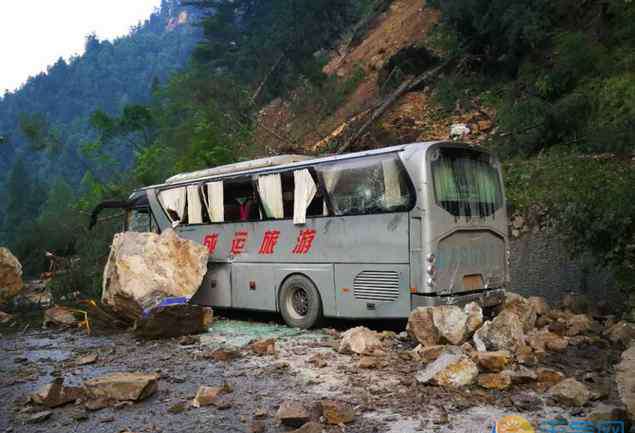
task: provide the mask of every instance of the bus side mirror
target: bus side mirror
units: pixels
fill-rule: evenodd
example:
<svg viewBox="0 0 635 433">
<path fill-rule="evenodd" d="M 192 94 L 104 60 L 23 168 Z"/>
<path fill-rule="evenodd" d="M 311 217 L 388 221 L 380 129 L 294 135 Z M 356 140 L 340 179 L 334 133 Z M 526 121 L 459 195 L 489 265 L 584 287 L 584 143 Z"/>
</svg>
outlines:
<svg viewBox="0 0 635 433">
<path fill-rule="evenodd" d="M 92 230 L 94 226 L 98 223 L 98 217 L 101 212 L 105 209 L 126 209 L 129 207 L 127 201 L 104 201 L 96 206 L 93 210 L 91 214 L 88 230 Z"/>
</svg>

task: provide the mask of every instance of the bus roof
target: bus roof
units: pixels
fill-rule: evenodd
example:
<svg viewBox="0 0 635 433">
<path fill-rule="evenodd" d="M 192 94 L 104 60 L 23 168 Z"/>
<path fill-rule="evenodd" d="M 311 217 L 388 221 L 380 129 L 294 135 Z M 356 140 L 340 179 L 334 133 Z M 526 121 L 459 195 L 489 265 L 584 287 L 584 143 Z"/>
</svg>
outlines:
<svg viewBox="0 0 635 433">
<path fill-rule="evenodd" d="M 314 157 L 299 155 L 283 155 L 236 163 L 188 173 L 179 174 L 171 177 L 164 183 L 141 188 L 141 190 L 186 184 L 228 176 L 254 174 L 276 170 L 283 170 L 303 167 L 316 164 L 336 161 L 408 150 L 419 150 L 426 149 L 434 145 L 446 143 L 451 146 L 473 148 L 477 146 L 441 140 L 436 141 L 417 143 L 387 147 L 373 150 L 322 157 Z M 481 148 L 482 152 L 486 150 Z"/>
</svg>

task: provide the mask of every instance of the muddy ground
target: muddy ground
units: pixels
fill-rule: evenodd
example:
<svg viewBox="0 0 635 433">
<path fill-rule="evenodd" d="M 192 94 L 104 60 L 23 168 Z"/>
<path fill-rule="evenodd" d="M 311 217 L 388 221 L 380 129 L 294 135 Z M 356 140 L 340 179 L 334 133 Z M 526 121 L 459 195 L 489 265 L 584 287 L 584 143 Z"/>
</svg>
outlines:
<svg viewBox="0 0 635 433">
<path fill-rule="evenodd" d="M 207 333 L 187 346 L 178 340 L 144 341 L 124 332 L 89 337 L 82 330 L 3 329 L 0 341 L 0 391 L 3 403 L 0 407 L 0 432 L 182 432 L 250 432 L 255 412 L 265 410 L 266 432 L 286 432 L 292 430 L 277 423 L 274 416 L 280 403 L 285 399 L 301 400 L 311 406 L 326 398 L 346 402 L 354 406 L 357 415 L 355 422 L 343 428 L 338 426 L 327 427 L 324 431 L 369 432 L 490 432 L 496 420 L 505 415 L 521 415 L 536 424 L 544 420 L 571 420 L 586 416 L 599 401 L 606 403 L 618 398 L 611 373 L 620 351 L 611 347 L 591 345 L 572 346 L 565 353 L 551 354 L 543 363 L 583 382 L 594 392 L 596 401 L 584 408 L 567 408 L 556 405 L 537 384 L 518 385 L 507 391 L 486 391 L 476 385 L 457 390 L 417 384 L 413 377 L 422 366 L 408 357 L 406 352 L 416 346 L 412 341 L 398 339 L 395 332 L 387 332 L 385 340 L 391 349 L 377 369 L 361 369 L 356 365 L 360 357 L 338 353 L 332 348 L 338 341 L 334 330 L 300 331 L 283 326 L 275 317 L 257 316 L 255 322 L 244 315 L 233 315 L 229 318 L 217 320 Z M 117 371 L 159 372 L 161 376 L 158 392 L 147 400 L 136 404 L 90 412 L 75 404 L 55 409 L 50 419 L 38 424 L 29 424 L 24 421 L 35 409 L 26 404 L 26 397 L 56 377 L 64 377 L 67 385 L 78 385 L 87 379 Z M 191 409 L 173 415 L 168 409 L 180 402 L 192 399 L 200 385 L 221 385 L 226 382 L 233 388 L 230 407 L 223 410 L 212 407 Z M 276 356 L 258 356 L 243 348 L 250 340 L 276 337 Z M 242 357 L 229 361 L 216 361 L 205 355 L 218 348 L 240 348 Z M 403 322 L 360 323 L 380 331 L 387 328 L 397 332 L 403 329 Z M 98 354 L 98 359 L 93 365 L 75 366 L 73 361 L 86 354 Z M 340 330 L 346 329 L 351 323 L 328 323 Z"/>
</svg>

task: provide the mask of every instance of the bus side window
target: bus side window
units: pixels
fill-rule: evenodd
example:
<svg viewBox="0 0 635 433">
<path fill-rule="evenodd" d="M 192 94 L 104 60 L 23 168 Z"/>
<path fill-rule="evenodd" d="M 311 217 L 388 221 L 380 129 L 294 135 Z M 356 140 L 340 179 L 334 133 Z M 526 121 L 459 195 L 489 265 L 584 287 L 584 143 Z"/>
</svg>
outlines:
<svg viewBox="0 0 635 433">
<path fill-rule="evenodd" d="M 256 193 L 254 189 L 251 177 L 242 177 L 224 182 L 224 204 L 225 222 L 258 221 L 260 214 L 256 197 Z"/>
</svg>

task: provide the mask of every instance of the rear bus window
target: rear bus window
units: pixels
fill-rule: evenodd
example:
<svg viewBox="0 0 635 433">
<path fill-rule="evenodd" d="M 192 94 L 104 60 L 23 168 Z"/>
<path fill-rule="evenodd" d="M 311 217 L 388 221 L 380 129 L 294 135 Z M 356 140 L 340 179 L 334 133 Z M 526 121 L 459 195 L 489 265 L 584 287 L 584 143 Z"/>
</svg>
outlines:
<svg viewBox="0 0 635 433">
<path fill-rule="evenodd" d="M 315 167 L 330 198 L 336 216 L 408 211 L 414 201 L 407 175 L 396 155 L 392 154 L 375 157 L 354 159 Z"/>
<path fill-rule="evenodd" d="M 478 216 L 483 217 L 492 215 L 503 206 L 502 191 L 497 167 L 490 163 L 490 156 L 485 153 L 461 149 L 437 149 L 431 158 L 431 163 L 435 194 L 437 204 L 454 216 Z"/>
</svg>

